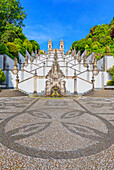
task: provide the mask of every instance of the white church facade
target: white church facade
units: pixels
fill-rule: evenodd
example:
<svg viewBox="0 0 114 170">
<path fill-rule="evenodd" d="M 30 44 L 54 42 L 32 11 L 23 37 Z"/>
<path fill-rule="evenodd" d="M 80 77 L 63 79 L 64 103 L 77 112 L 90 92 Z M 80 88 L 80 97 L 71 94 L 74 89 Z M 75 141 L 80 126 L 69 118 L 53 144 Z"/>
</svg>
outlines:
<svg viewBox="0 0 114 170">
<path fill-rule="evenodd" d="M 113 56 L 105 56 L 97 61 L 93 53 L 87 57 L 86 50 L 81 54 L 74 49 L 71 53 L 64 54 L 64 43 L 62 39 L 60 42 L 60 49 L 53 49 L 52 42 L 53 41 L 49 40 L 48 45 L 48 53 L 42 54 L 37 53 L 31 55 L 27 52 L 25 58 L 19 53 L 20 64 L 16 59 L 14 60 L 4 54 L 0 56 L 0 68 L 2 68 L 6 75 L 7 80 L 6 81 L 7 88 L 14 88 L 19 89 L 26 92 L 30 94 L 45 96 L 66 96 L 85 93 L 93 89 L 103 89 L 107 83 L 110 78 L 109 73 L 108 75 L 107 70 L 114 65 L 114 60 Z M 6 65 L 9 64 L 9 68 L 8 65 Z"/>
</svg>

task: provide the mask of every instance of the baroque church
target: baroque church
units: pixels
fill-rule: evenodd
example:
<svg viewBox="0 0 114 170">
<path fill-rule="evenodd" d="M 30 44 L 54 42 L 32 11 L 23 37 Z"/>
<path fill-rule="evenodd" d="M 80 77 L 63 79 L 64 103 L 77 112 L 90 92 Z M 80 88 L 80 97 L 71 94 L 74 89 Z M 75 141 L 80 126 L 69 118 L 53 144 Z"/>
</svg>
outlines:
<svg viewBox="0 0 114 170">
<path fill-rule="evenodd" d="M 87 93 L 89 91 L 96 89 L 103 89 L 107 86 L 107 82 L 110 78 L 109 74 L 107 73 L 107 69 L 114 65 L 114 60 L 113 56 L 105 56 L 97 61 L 94 52 L 88 56 L 85 50 L 81 55 L 80 51 L 76 52 L 76 50 L 68 51 L 65 55 L 64 50 L 64 42 L 61 38 L 59 49 L 53 49 L 52 41 L 49 39 L 48 46 L 48 51 L 43 54 L 36 52 L 32 52 L 31 56 L 27 50 L 25 56 L 19 53 L 19 63 L 16 59 L 14 60 L 5 54 L 0 55 L 0 68 L 2 68 L 6 75 L 6 82 L 1 85 L 10 88 L 14 88 L 19 90 L 24 91 L 29 94 L 34 94 L 34 96 L 67 96 Z"/>
</svg>

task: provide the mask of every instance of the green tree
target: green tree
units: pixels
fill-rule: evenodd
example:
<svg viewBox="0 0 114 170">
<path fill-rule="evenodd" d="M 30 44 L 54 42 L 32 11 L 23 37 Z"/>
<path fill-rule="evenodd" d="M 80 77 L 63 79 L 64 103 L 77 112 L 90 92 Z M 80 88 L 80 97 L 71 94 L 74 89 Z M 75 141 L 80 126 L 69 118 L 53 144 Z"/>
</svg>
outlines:
<svg viewBox="0 0 114 170">
<path fill-rule="evenodd" d="M 110 45 L 112 42 L 112 40 L 110 36 L 103 36 L 105 37 L 101 37 L 99 41 L 100 43 L 101 45 L 102 43 L 102 46 Z"/>
<path fill-rule="evenodd" d="M 84 40 L 84 38 L 78 41 L 75 41 L 72 45 L 72 50 L 75 47 L 78 52 L 80 50 L 82 53 L 84 50 L 85 49 L 90 52 L 94 52 L 96 53 L 98 57 L 97 56 L 97 60 L 98 58 L 100 59 L 103 55 L 103 54 L 107 53 L 107 48 L 104 47 L 110 46 L 109 47 L 114 44 L 114 16 L 113 19 L 109 25 L 107 24 L 97 25 L 91 28 L 89 33 L 86 37 Z M 108 52 L 108 54 L 113 55 L 114 55 L 114 48 L 111 48 L 110 52 Z M 100 53 L 101 53 L 100 58 L 98 55 Z"/>
<path fill-rule="evenodd" d="M 106 46 L 108 47 L 105 47 L 105 51 L 104 52 L 106 53 L 110 53 L 111 52 L 110 47 Z"/>
<path fill-rule="evenodd" d="M 2 82 L 6 81 L 6 77 L 3 71 L 2 70 L 1 68 L 0 70 L 0 82 Z"/>
<path fill-rule="evenodd" d="M 10 42 L 6 43 L 8 50 L 9 53 L 13 55 L 14 59 L 16 56 L 18 59 L 18 50 L 15 44 L 14 44 Z"/>
<path fill-rule="evenodd" d="M 0 54 L 6 54 L 7 52 L 7 48 L 6 44 L 2 43 L 1 45 L 0 43 Z"/>
<path fill-rule="evenodd" d="M 24 46 L 26 50 L 28 50 L 29 53 L 31 53 L 33 49 L 31 42 L 27 39 L 25 39 L 23 43 L 23 47 Z"/>
<path fill-rule="evenodd" d="M 30 41 L 32 45 L 34 53 L 36 51 L 34 50 L 39 50 L 40 48 L 39 44 L 34 40 L 30 40 Z"/>
<path fill-rule="evenodd" d="M 3 30 L 5 29 L 3 28 L 9 24 L 7 23 L 14 24 L 16 26 L 20 26 L 18 27 L 24 26 L 23 21 L 25 17 L 26 19 L 26 12 L 25 12 L 23 7 L 21 5 L 20 0 L 0 0 L 0 18 L 1 18 L 0 22 Z"/>
<path fill-rule="evenodd" d="M 24 46 L 23 47 L 23 42 L 20 38 L 16 38 L 14 42 L 14 43 L 16 46 L 19 52 L 24 56 L 25 56 L 26 52 L 26 50 Z"/>
<path fill-rule="evenodd" d="M 2 33 L 1 40 L 2 43 L 13 42 L 14 40 L 17 36 L 15 32 L 11 30 L 7 30 L 3 35 Z"/>
<path fill-rule="evenodd" d="M 85 50 L 89 51 L 90 49 L 88 45 L 86 43 Z"/>
</svg>

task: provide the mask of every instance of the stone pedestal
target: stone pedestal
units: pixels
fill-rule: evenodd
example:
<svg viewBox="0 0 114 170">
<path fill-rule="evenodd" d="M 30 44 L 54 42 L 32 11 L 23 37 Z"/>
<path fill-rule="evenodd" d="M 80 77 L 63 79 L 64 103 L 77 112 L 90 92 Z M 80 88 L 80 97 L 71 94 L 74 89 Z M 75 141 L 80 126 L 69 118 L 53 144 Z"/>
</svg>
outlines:
<svg viewBox="0 0 114 170">
<path fill-rule="evenodd" d="M 34 97 L 38 96 L 37 91 L 37 77 L 35 72 L 34 81 L 34 90 L 33 95 Z"/>
<path fill-rule="evenodd" d="M 18 90 L 19 77 L 17 73 L 16 80 L 16 90 Z"/>
<path fill-rule="evenodd" d="M 74 93 L 76 96 L 77 92 L 77 78 L 75 78 L 74 81 Z"/>
</svg>

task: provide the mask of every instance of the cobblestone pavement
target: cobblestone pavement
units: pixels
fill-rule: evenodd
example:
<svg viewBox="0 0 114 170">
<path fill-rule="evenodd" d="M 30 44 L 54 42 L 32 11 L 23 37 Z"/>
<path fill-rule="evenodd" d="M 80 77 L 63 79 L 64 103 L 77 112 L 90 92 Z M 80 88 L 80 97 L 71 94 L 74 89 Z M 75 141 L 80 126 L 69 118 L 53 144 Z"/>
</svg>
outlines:
<svg viewBox="0 0 114 170">
<path fill-rule="evenodd" d="M 113 169 L 113 147 L 114 149 L 113 140 L 114 108 L 114 98 L 106 99 L 108 98 L 95 98 L 85 97 L 74 99 L 35 99 L 27 97 L 21 97 L 17 98 L 0 98 L 0 165 L 0 169 L 16 169 L 31 169 L 29 170 L 38 169 L 96 169 Z"/>
</svg>

